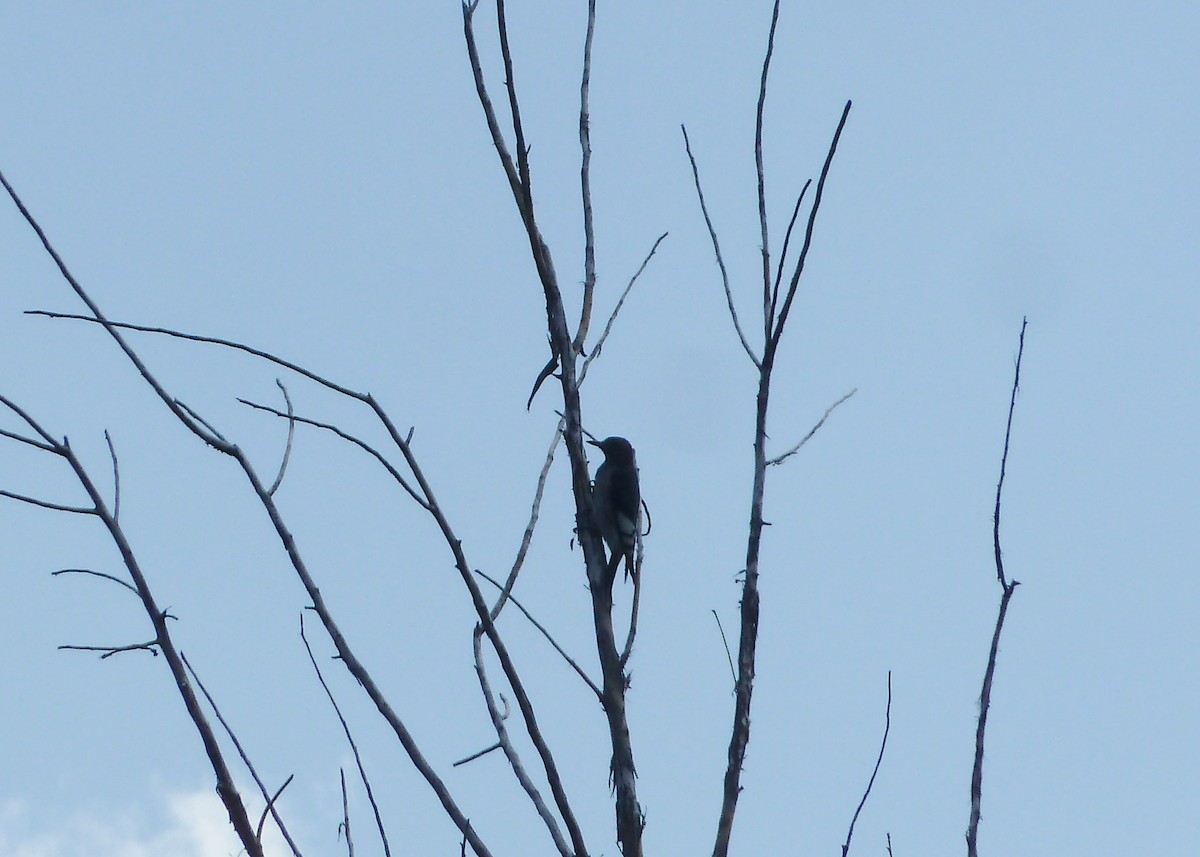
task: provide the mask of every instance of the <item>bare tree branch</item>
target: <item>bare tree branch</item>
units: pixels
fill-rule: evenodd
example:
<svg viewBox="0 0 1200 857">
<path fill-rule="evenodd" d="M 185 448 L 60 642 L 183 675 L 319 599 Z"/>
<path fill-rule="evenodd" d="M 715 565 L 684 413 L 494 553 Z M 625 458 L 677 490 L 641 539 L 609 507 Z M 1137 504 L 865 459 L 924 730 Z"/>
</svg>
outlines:
<svg viewBox="0 0 1200 857">
<path fill-rule="evenodd" d="M 300 853 L 275 807 L 277 799 L 293 778 L 291 774 L 274 796 L 270 794 L 240 741 L 220 711 L 213 698 L 182 651 L 180 657 L 188 672 L 204 696 L 213 712 L 226 732 L 243 762 L 259 789 L 265 803 L 264 809 L 256 829 L 256 838 L 261 844 L 263 826 L 267 815 L 270 814 L 296 857 L 301 857 Z"/>
<path fill-rule="evenodd" d="M 755 353 L 742 329 L 733 298 L 726 266 L 720 250 L 719 241 L 706 204 L 695 158 L 692 153 L 686 127 L 681 125 L 685 143 L 685 149 L 691 165 L 694 181 L 701 209 L 712 243 L 716 260 L 720 270 L 728 308 L 737 334 L 744 349 L 756 367 L 761 370 L 762 362 Z"/>
<path fill-rule="evenodd" d="M 887 685 L 887 705 L 885 715 L 885 727 L 878 756 L 870 778 L 850 823 L 846 840 L 842 847 L 842 857 L 847 857 L 856 822 L 868 798 L 872 788 L 883 758 L 890 729 L 890 712 L 892 701 L 891 670 L 889 671 Z"/>
<path fill-rule="evenodd" d="M 155 647 L 159 641 L 155 639 L 142 643 L 129 644 L 118 646 L 94 646 L 65 644 L 57 646 L 58 650 L 101 652 L 100 659 L 106 659 L 114 655 L 130 651 L 146 651 L 157 657 L 158 653 Z"/>
<path fill-rule="evenodd" d="M 500 587 L 501 593 L 490 612 L 492 620 L 496 619 L 509 597 L 527 555 L 540 514 L 541 505 L 547 480 L 557 448 L 561 440 L 564 421 L 560 419 L 549 447 L 537 481 L 534 498 L 531 507 L 530 517 L 524 532 L 515 560 L 504 585 Z"/>
<path fill-rule="evenodd" d="M 588 15 L 581 75 L 579 132 L 581 148 L 581 197 L 585 243 L 584 256 L 584 287 L 579 325 L 573 345 L 577 353 L 582 353 L 590 322 L 596 279 L 595 254 L 595 242 L 590 179 L 591 146 L 590 140 L 589 93 L 596 6 L 595 0 L 588 0 Z"/>
<path fill-rule="evenodd" d="M 1006 470 L 1016 396 L 1019 389 L 1020 373 L 1027 319 L 1023 319 L 1014 374 L 999 477 L 997 487 L 994 517 L 994 557 L 998 581 L 1003 588 L 980 697 L 980 709 L 977 724 L 974 761 L 970 791 L 971 806 L 968 829 L 966 834 L 968 857 L 978 857 L 977 837 L 981 811 L 982 783 L 985 734 L 1000 639 L 1010 600 L 1020 582 L 1007 579 L 1003 566 L 1000 536 L 1001 499 Z"/>
<path fill-rule="evenodd" d="M 813 238 L 816 218 L 823 198 L 824 188 L 840 138 L 853 103 L 848 100 L 845 105 L 818 180 L 815 195 L 806 226 L 805 237 L 783 305 L 773 323 L 772 333 L 769 337 L 769 342 L 774 342 L 776 347 L 781 337 L 802 275 Z M 764 353 L 764 363 L 767 358 Z"/>
<path fill-rule="evenodd" d="M 583 362 L 580 370 L 578 384 L 582 385 L 586 378 L 588 370 L 591 364 L 600 354 L 604 344 L 612 330 L 618 315 L 633 287 L 655 254 L 659 246 L 669 233 L 664 232 L 654 243 L 639 267 L 630 280 L 617 302 L 600 336 L 593 347 L 590 354 Z"/>
<path fill-rule="evenodd" d="M 113 514 L 113 519 L 119 521 L 120 501 L 120 479 L 118 459 L 112 439 L 107 429 L 105 429 L 104 435 L 109 452 L 112 465 L 114 491 Z"/>
<path fill-rule="evenodd" d="M 759 95 L 756 108 L 755 151 L 758 209 L 760 223 L 763 291 L 763 325 L 764 341 L 770 338 L 773 320 L 772 309 L 772 289 L 769 240 L 763 150 L 763 120 L 770 64 L 773 53 L 776 29 L 780 7 L 780 0 L 775 0 L 770 27 L 767 46 L 761 72 Z"/>
<path fill-rule="evenodd" d="M 571 656 L 567 654 L 547 630 L 515 597 L 510 594 L 508 598 L 537 630 L 541 633 L 558 653 L 600 699 L 603 700 L 603 693 L 587 674 Z M 474 572 L 498 589 L 503 589 L 500 583 L 479 569 Z"/>
<path fill-rule="evenodd" d="M 390 846 L 380 810 L 358 748 L 345 718 L 320 669 L 305 632 L 303 613 L 300 617 L 300 636 L 318 679 L 335 712 L 354 757 L 359 774 L 372 809 L 385 856 L 390 857 Z M 344 814 L 348 844 L 350 839 L 348 814 Z M 342 780 L 343 796 L 345 793 L 344 773 Z"/>
<path fill-rule="evenodd" d="M 805 196 L 812 183 L 812 179 L 807 179 L 804 184 L 800 193 L 797 198 L 785 235 L 783 246 L 778 261 L 772 293 L 769 314 L 770 318 L 774 318 L 777 311 L 778 297 L 785 265 L 793 231 Z"/>
<path fill-rule="evenodd" d="M 0 490 L 0 497 L 4 497 L 30 505 L 50 510 L 75 514 L 92 515 L 96 514 L 95 508 L 64 505 L 5 490 Z"/>
<path fill-rule="evenodd" d="M 733 680 L 736 686 L 737 678 L 737 674 L 734 665 L 727 638 L 722 625 L 718 612 L 713 608 L 712 612 L 716 621 L 725 650 L 729 664 Z"/>
<path fill-rule="evenodd" d="M 135 595 L 139 595 L 138 590 L 129 583 L 113 575 L 88 569 L 78 569 L 73 568 L 57 570 L 51 573 L 52 577 L 65 574 L 77 574 L 93 576 L 108 580 L 118 584 L 131 592 Z"/>
<path fill-rule="evenodd" d="M 285 413 L 271 407 L 248 400 L 239 398 L 239 402 L 253 409 L 260 410 L 288 420 L 290 424 L 298 423 L 308 425 L 328 431 L 364 450 L 378 461 L 401 487 L 423 508 L 429 512 L 429 502 L 417 492 L 391 462 L 385 456 L 372 446 L 335 425 L 312 419 L 298 416 L 291 412 Z M 273 494 L 273 489 L 267 492 Z"/>
<path fill-rule="evenodd" d="M 287 409 L 288 431 L 284 452 L 282 456 L 279 470 L 276 478 L 268 490 L 272 495 L 277 491 L 284 477 L 290 457 L 295 431 L 295 417 L 291 399 L 286 388 L 280 380 L 276 378 L 276 383 L 282 393 Z"/>
<path fill-rule="evenodd" d="M 802 446 L 807 443 L 824 424 L 833 411 L 857 392 L 857 388 L 854 388 L 829 406 L 819 420 L 797 444 L 781 455 L 767 460 L 767 465 L 779 465 L 791 456 L 797 453 Z"/>
<path fill-rule="evenodd" d="M 571 847 L 564 837 L 557 821 L 529 776 L 509 736 L 505 720 L 496 704 L 483 661 L 482 644 L 484 633 L 482 625 L 477 625 L 473 634 L 473 647 L 475 668 L 487 709 L 498 739 L 498 743 L 508 761 L 519 784 L 528 797 L 538 815 L 542 820 L 556 847 L 562 857 L 572 857 Z"/>
<path fill-rule="evenodd" d="M 339 776 L 342 799 L 343 817 L 343 821 L 340 826 L 345 835 L 348 857 L 354 857 L 354 847 L 351 832 L 348 804 L 348 796 L 344 773 L 344 769 L 339 768 Z"/>
</svg>

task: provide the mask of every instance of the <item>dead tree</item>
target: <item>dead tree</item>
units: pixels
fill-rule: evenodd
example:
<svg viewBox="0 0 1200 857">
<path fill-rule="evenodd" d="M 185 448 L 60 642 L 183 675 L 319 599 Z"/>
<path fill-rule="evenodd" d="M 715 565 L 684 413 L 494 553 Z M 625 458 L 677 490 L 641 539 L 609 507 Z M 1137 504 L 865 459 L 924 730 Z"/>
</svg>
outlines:
<svg viewBox="0 0 1200 857">
<path fill-rule="evenodd" d="M 630 618 L 614 617 L 615 564 L 608 559 L 596 520 L 586 451 L 582 387 L 628 295 L 666 235 L 654 242 L 597 336 L 592 334 L 596 281 L 596 245 L 591 198 L 589 89 L 596 3 L 589 0 L 581 66 L 579 107 L 580 199 L 585 244 L 582 290 L 577 300 L 564 294 L 538 219 L 527 139 L 503 0 L 496 0 L 494 17 L 503 85 L 492 92 L 480 53 L 476 25 L 479 0 L 462 5 L 464 41 L 482 113 L 521 222 L 544 303 L 550 355 L 532 385 L 526 408 L 550 378 L 556 379 L 558 423 L 543 465 L 524 538 L 504 581 L 478 570 L 494 563 L 479 563 L 468 555 L 412 448 L 412 430 L 401 429 L 378 399 L 281 356 L 232 340 L 110 319 L 75 276 L 7 178 L 0 180 L 86 312 L 41 314 L 99 325 L 182 429 L 227 460 L 261 508 L 338 660 L 352 675 L 459 832 L 463 850 L 485 857 L 495 853 L 421 748 L 403 718 L 344 633 L 274 495 L 286 472 L 296 430 L 328 431 L 370 457 L 424 513 L 439 535 L 476 618 L 472 636 L 476 676 L 497 740 L 487 751 L 501 749 L 518 785 L 536 811 L 555 850 L 563 857 L 587 857 L 591 850 L 517 661 L 496 624 L 509 602 L 533 622 L 587 686 L 600 705 L 611 750 L 611 777 L 615 839 L 624 857 L 641 857 L 645 814 L 638 797 L 633 737 L 628 722 L 629 662 L 636 633 L 641 558 L 633 575 L 633 599 Z M 784 450 L 767 449 L 770 398 L 780 350 L 814 238 L 817 218 L 851 105 L 844 105 L 816 183 L 807 182 L 798 194 L 777 255 L 770 244 L 763 125 L 780 6 L 775 0 L 761 72 L 754 139 L 761 254 L 761 301 L 753 324 L 744 325 L 686 130 L 682 134 L 734 330 L 757 375 L 750 505 L 735 662 L 735 698 L 713 854 L 722 857 L 729 853 L 749 739 L 759 625 L 759 584 L 768 470 L 795 455 L 854 390 L 832 403 L 804 436 Z M 141 601 L 155 634 L 146 642 L 108 647 L 80 646 L 108 656 L 138 648 L 161 653 L 205 749 L 232 825 L 250 857 L 262 854 L 263 827 L 269 814 L 299 856 L 276 807 L 282 789 L 268 790 L 211 697 L 171 639 L 169 624 L 119 519 L 119 473 L 116 450 L 110 445 L 114 490 L 112 507 L 71 447 L 15 402 L 0 396 L 0 403 L 25 427 L 0 431 L 1 437 L 65 460 L 90 502 L 79 507 L 9 491 L 0 494 L 16 501 L 99 519 L 118 549 L 130 579 L 77 568 L 131 590 Z M 134 337 L 147 333 L 239 351 L 359 405 L 388 441 L 377 447 L 336 423 L 297 412 L 282 382 L 282 406 L 240 400 L 287 423 L 288 442 L 271 479 L 239 444 L 165 385 L 134 346 Z M 590 601 L 600 678 L 595 680 L 514 597 L 538 518 L 547 477 L 559 446 L 565 446 L 575 524 Z M 302 623 L 301 635 L 318 677 L 338 715 L 372 805 L 382 850 L 391 853 L 385 825 L 350 729 L 321 672 Z M 233 784 L 224 744 L 233 746 L 260 788 L 264 808 L 256 826 Z M 516 719 L 485 665 L 493 656 L 516 705 Z M 1000 617 L 1013 590 L 999 565 L 999 493 L 997 497 L 997 567 L 1005 591 Z M 517 729 L 532 744 L 535 759 L 523 759 L 512 734 Z M 979 755 L 995 653 L 994 641 L 979 728 Z M 970 840 L 974 849 L 979 771 L 977 761 Z M 351 855 L 350 822 L 343 775 L 343 825 Z M 209 722 L 209 712 L 227 728 L 224 742 Z M 626 639 L 619 643 L 618 619 L 626 624 Z M 849 851 L 853 820 L 842 853 Z"/>
</svg>

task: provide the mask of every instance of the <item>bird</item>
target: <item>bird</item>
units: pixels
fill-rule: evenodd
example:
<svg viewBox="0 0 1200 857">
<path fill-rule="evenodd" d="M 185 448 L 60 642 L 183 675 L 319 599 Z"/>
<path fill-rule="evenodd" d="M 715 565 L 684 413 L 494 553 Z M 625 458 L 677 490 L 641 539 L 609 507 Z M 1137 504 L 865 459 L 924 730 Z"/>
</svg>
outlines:
<svg viewBox="0 0 1200 857">
<path fill-rule="evenodd" d="M 588 443 L 600 449 L 606 457 L 596 471 L 593 488 L 593 503 L 596 520 L 603 538 L 610 551 L 608 570 L 609 580 L 614 575 L 621 556 L 625 559 L 626 578 L 632 573 L 634 566 L 634 552 L 640 521 L 641 502 L 638 473 L 634 449 L 628 440 L 622 437 L 612 436 L 600 441 L 589 440 Z"/>
</svg>

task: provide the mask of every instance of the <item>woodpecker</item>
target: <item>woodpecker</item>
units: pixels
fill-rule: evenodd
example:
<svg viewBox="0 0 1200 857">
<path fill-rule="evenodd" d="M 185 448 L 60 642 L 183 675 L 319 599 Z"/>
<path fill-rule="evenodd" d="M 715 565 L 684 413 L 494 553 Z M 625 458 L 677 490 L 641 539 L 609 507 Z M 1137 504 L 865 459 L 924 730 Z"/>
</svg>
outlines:
<svg viewBox="0 0 1200 857">
<path fill-rule="evenodd" d="M 633 572 L 634 564 L 634 553 L 639 526 L 641 504 L 638 474 L 634 450 L 629 441 L 622 437 L 609 437 L 601 441 L 587 441 L 605 454 L 605 460 L 596 471 L 593 489 L 594 508 L 597 524 L 610 552 L 608 571 L 611 580 L 621 556 L 625 559 L 626 577 Z"/>
</svg>

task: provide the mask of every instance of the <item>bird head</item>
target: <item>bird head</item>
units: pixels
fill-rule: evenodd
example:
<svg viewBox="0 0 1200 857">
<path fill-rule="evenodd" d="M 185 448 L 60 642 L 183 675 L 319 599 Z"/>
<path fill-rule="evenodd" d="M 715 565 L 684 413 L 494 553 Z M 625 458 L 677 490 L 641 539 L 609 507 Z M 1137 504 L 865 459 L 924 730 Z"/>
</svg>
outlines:
<svg viewBox="0 0 1200 857">
<path fill-rule="evenodd" d="M 615 465 L 630 464 L 634 463 L 634 449 L 626 438 L 613 436 L 600 441 L 589 440 L 588 443 L 602 450 L 607 461 L 611 462 Z"/>
</svg>

